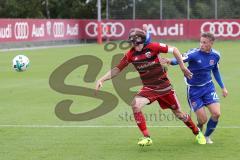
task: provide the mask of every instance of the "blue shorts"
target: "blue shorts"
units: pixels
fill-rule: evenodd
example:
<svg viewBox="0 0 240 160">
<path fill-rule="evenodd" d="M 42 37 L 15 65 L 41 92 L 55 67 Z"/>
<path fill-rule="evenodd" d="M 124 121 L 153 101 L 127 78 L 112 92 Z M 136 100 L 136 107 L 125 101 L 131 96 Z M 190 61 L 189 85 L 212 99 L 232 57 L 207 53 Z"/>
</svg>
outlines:
<svg viewBox="0 0 240 160">
<path fill-rule="evenodd" d="M 194 112 L 203 107 L 213 103 L 219 102 L 219 99 L 214 86 L 213 82 L 210 82 L 203 86 L 188 86 L 187 89 L 187 94 L 188 102 L 190 107 Z"/>
</svg>

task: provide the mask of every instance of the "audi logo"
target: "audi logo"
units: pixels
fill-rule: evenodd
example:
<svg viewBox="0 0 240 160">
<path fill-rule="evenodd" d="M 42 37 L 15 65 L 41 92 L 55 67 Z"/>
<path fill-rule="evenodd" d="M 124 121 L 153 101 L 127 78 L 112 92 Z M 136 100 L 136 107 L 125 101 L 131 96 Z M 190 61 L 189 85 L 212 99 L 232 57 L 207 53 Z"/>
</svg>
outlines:
<svg viewBox="0 0 240 160">
<path fill-rule="evenodd" d="M 29 35 L 29 26 L 27 22 L 16 22 L 14 27 L 14 31 L 15 37 L 17 40 L 27 39 Z"/>
<path fill-rule="evenodd" d="M 119 22 L 111 23 L 113 22 L 109 22 L 105 23 L 101 23 L 102 31 L 102 37 L 120 37 L 124 34 L 125 30 L 125 28 L 123 24 Z M 92 37 L 96 37 L 98 34 L 97 27 L 98 29 L 98 24 L 94 22 L 91 22 L 87 24 L 85 28 L 85 32 L 86 32 L 88 36 Z"/>
<path fill-rule="evenodd" d="M 55 22 L 53 25 L 53 31 L 54 37 L 59 38 L 60 37 L 64 37 L 65 30 L 64 25 L 64 23 L 62 22 Z"/>
<path fill-rule="evenodd" d="M 210 32 L 214 34 L 214 36 L 218 37 L 222 36 L 223 37 L 236 37 L 240 35 L 240 24 L 237 22 L 207 22 L 203 23 L 201 27 L 201 31 L 202 33 L 205 32 Z"/>
</svg>

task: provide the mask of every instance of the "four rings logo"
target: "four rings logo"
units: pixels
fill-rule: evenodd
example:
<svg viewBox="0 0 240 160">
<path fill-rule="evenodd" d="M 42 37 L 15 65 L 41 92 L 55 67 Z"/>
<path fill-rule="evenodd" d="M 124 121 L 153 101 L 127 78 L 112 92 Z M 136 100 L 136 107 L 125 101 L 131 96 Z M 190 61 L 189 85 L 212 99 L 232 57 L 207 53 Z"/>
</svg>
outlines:
<svg viewBox="0 0 240 160">
<path fill-rule="evenodd" d="M 113 22 L 109 22 L 105 23 L 101 23 L 102 31 L 102 36 L 109 37 L 121 37 L 125 32 L 125 28 L 123 24 L 119 22 L 111 23 Z M 85 32 L 86 32 L 88 36 L 92 37 L 96 37 L 98 34 L 98 29 L 97 31 L 98 25 L 96 22 L 91 22 L 87 24 L 85 28 Z"/>
<path fill-rule="evenodd" d="M 27 39 L 29 35 L 29 26 L 27 22 L 16 22 L 14 27 L 14 31 L 15 37 L 17 40 Z"/>
<path fill-rule="evenodd" d="M 240 23 L 236 22 L 206 22 L 202 24 L 201 29 L 201 33 L 205 32 L 209 32 L 213 33 L 216 37 L 221 37 L 219 36 L 226 37 L 236 37 L 240 36 Z"/>
<path fill-rule="evenodd" d="M 65 31 L 64 23 L 62 22 L 55 22 L 53 25 L 53 33 L 55 38 L 62 37 L 64 37 Z"/>
</svg>

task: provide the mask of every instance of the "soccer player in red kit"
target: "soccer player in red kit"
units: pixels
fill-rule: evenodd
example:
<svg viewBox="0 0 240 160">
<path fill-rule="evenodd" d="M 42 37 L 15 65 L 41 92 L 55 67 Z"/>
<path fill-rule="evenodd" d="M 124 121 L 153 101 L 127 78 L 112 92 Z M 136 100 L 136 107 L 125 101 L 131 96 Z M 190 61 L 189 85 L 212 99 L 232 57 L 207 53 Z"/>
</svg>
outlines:
<svg viewBox="0 0 240 160">
<path fill-rule="evenodd" d="M 165 71 L 163 66 L 159 62 L 160 57 L 159 56 L 160 53 L 172 53 L 178 61 L 180 67 L 186 78 L 191 78 L 192 74 L 184 65 L 181 54 L 177 48 L 161 43 L 145 43 L 146 37 L 146 32 L 140 29 L 136 28 L 130 31 L 129 36 L 129 40 L 132 45 L 132 47 L 123 57 L 118 65 L 109 71 L 102 77 L 97 81 L 96 86 L 96 91 L 98 91 L 105 81 L 111 79 L 116 76 L 130 63 L 132 63 L 137 71 L 139 72 L 143 85 L 142 89 L 140 90 L 134 98 L 131 105 L 133 112 L 135 120 L 144 137 L 139 140 L 138 145 L 143 146 L 148 146 L 152 144 L 149 132 L 147 128 L 145 119 L 143 114 L 141 110 L 145 105 L 150 104 L 155 101 L 157 101 L 162 109 L 171 109 L 175 116 L 184 122 L 186 126 L 190 128 L 196 137 L 196 141 L 200 144 L 206 144 L 205 137 L 192 121 L 189 115 L 181 111 L 180 105 L 177 98 L 175 93 Z"/>
</svg>

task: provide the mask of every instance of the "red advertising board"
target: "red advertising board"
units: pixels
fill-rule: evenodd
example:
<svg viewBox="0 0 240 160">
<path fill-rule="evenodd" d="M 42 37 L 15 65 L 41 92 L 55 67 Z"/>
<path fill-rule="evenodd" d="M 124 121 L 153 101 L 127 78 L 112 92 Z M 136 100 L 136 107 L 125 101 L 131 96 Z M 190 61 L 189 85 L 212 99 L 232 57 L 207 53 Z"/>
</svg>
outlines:
<svg viewBox="0 0 240 160">
<path fill-rule="evenodd" d="M 198 40 L 200 33 L 205 32 L 213 32 L 217 39 L 233 40 L 240 39 L 240 20 L 236 19 L 220 20 L 205 19 L 199 20 L 190 20 L 182 19 L 180 20 L 111 20 L 102 22 L 102 37 L 107 38 L 111 40 L 122 40 L 127 39 L 129 30 L 134 27 L 142 28 L 143 23 L 147 25 L 149 31 L 154 39 L 162 39 L 183 40 L 194 39 Z M 96 20 L 77 20 L 55 19 L 0 19 L 0 43 L 9 42 L 19 42 L 42 41 L 72 40 L 73 39 L 97 39 L 98 33 L 98 24 Z"/>
<path fill-rule="evenodd" d="M 111 39 L 127 39 L 128 33 L 131 28 L 135 27 L 142 28 L 142 25 L 145 24 L 147 25 L 149 31 L 154 39 L 163 39 L 182 40 L 193 39 L 198 40 L 201 33 L 204 32 L 211 32 L 219 39 L 240 39 L 240 20 L 232 19 L 234 20 L 215 20 L 205 19 L 203 20 L 125 20 L 103 21 L 102 26 L 102 31 L 103 37 L 108 37 Z M 92 38 L 96 38 L 97 32 L 96 28 L 98 23 L 95 21 L 84 21 L 84 27 L 85 33 L 83 33 L 86 39 Z"/>
<path fill-rule="evenodd" d="M 54 20 L 32 19 L 0 19 L 0 42 L 16 42 L 37 41 L 44 41 L 59 40 L 78 39 L 80 38 L 79 29 L 79 20 Z"/>
</svg>

